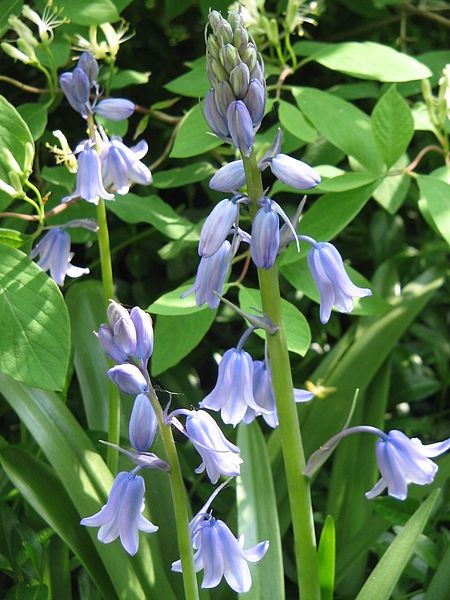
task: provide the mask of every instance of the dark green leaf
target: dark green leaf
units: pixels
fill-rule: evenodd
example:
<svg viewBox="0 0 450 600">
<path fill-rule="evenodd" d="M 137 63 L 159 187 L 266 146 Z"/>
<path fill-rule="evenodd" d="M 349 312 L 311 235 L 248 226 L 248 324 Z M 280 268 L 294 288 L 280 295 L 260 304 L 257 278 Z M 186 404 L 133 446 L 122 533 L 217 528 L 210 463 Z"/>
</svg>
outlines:
<svg viewBox="0 0 450 600">
<path fill-rule="evenodd" d="M 204 60 L 200 63 L 195 65 L 191 70 L 168 83 L 164 87 L 171 92 L 178 95 L 199 98 L 203 98 L 211 87 L 207 79 L 205 62 Z"/>
<path fill-rule="evenodd" d="M 317 132 L 305 118 L 301 111 L 286 101 L 280 100 L 279 103 L 279 109 L 278 113 L 280 122 L 284 128 L 296 137 L 307 142 L 314 142 L 317 137 Z"/>
<path fill-rule="evenodd" d="M 59 7 L 64 8 L 62 15 L 70 19 L 71 23 L 79 25 L 93 26 L 109 22 L 116 22 L 119 18 L 119 14 L 117 8 L 111 0 L 96 0 L 93 2 L 90 0 L 66 0 L 63 2 L 59 2 Z"/>
<path fill-rule="evenodd" d="M 318 552 L 318 560 L 319 574 L 321 593 L 321 600 L 333 600 L 335 565 L 336 544 L 334 522 L 331 515 L 327 515 L 322 531 L 319 543 Z"/>
<path fill-rule="evenodd" d="M 34 141 L 40 138 L 44 132 L 47 124 L 47 120 L 48 116 L 46 107 L 40 104 L 34 103 L 28 103 L 17 106 L 17 110 L 23 119 L 27 123 Z"/>
<path fill-rule="evenodd" d="M 421 196 L 421 203 L 419 203 L 419 207 L 423 213 L 423 205 L 427 209 L 437 229 L 450 246 L 450 221 L 449 198 L 449 184 L 442 181 L 431 176 L 421 175 L 418 180 Z"/>
<path fill-rule="evenodd" d="M 204 162 L 198 162 L 186 166 L 158 172 L 154 175 L 153 183 L 154 187 L 162 189 L 168 189 L 180 187 L 195 182 L 202 181 L 208 177 L 213 175 L 214 171 L 214 167 L 210 163 Z"/>
<path fill-rule="evenodd" d="M 184 116 L 176 136 L 174 145 L 170 154 L 171 158 L 185 158 L 199 155 L 219 146 L 224 142 L 209 131 L 209 127 L 203 115 L 203 103 L 198 103 Z"/>
</svg>

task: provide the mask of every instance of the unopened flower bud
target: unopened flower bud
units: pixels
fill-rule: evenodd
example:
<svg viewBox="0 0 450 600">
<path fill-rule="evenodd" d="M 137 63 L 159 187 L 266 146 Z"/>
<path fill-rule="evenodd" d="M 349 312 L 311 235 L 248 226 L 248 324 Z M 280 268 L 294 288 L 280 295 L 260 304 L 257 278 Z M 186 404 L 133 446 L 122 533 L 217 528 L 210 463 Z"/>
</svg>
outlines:
<svg viewBox="0 0 450 600">
<path fill-rule="evenodd" d="M 127 355 L 123 351 L 117 344 L 114 339 L 114 335 L 111 327 L 106 324 L 102 324 L 99 328 L 97 335 L 99 341 L 106 355 L 117 363 L 124 363 L 127 359 Z"/>
<path fill-rule="evenodd" d="M 258 268 L 262 268 L 267 270 L 271 268 L 275 262 L 279 248 L 279 218 L 277 213 L 272 210 L 271 201 L 266 198 L 262 207 L 258 211 L 252 224 L 251 239 L 251 254 L 253 261 Z"/>
<path fill-rule="evenodd" d="M 209 12 L 208 17 L 208 21 L 211 26 L 213 30 L 213 31 L 222 23 L 223 19 L 223 18 L 219 11 L 213 10 Z"/>
<path fill-rule="evenodd" d="M 249 84 L 247 93 L 243 100 L 249 111 L 253 124 L 256 129 L 259 127 L 264 116 L 266 101 L 266 91 L 264 86 L 258 80 L 254 79 Z"/>
<path fill-rule="evenodd" d="M 137 395 L 143 393 L 148 387 L 147 381 L 141 371 L 134 365 L 127 363 L 123 364 L 117 365 L 108 370 L 107 374 L 113 382 L 123 393 L 131 395 Z"/>
<path fill-rule="evenodd" d="M 129 318 L 129 314 L 126 308 L 125 308 L 119 303 L 113 300 L 110 300 L 110 304 L 108 305 L 107 312 L 108 320 L 113 328 L 115 324 L 120 318 Z"/>
<path fill-rule="evenodd" d="M 17 194 L 16 190 L 10 185 L 4 181 L 5 180 L 0 179 L 0 191 L 1 191 L 11 196 L 11 197 L 15 197 Z"/>
<path fill-rule="evenodd" d="M 257 52 L 255 46 L 252 44 L 248 44 L 244 51 L 242 52 L 241 57 L 243 61 L 248 66 L 250 73 L 254 69 L 257 63 Z"/>
<path fill-rule="evenodd" d="M 254 132 L 252 120 L 249 111 L 243 102 L 239 100 L 230 104 L 227 113 L 227 122 L 229 131 L 234 144 L 245 157 L 249 157 L 254 143 Z"/>
<path fill-rule="evenodd" d="M 17 174 L 17 175 L 22 176 L 23 174 L 22 170 L 19 164 L 12 153 L 8 148 L 4 147 L 1 151 L 1 153 L 3 160 L 6 164 L 9 169 Z"/>
<path fill-rule="evenodd" d="M 224 199 L 217 204 L 207 218 L 204 223 L 201 231 L 198 252 L 200 256 L 209 257 L 217 252 L 231 231 L 232 226 L 236 221 L 238 213 L 238 206 L 235 198 L 231 199 Z"/>
<path fill-rule="evenodd" d="M 210 188 L 216 191 L 231 192 L 239 190 L 246 183 L 246 177 L 242 159 L 228 163 L 223 167 L 222 167 L 214 174 L 209 183 Z"/>
<path fill-rule="evenodd" d="M 248 35 L 246 30 L 242 27 L 238 27 L 234 32 L 233 37 L 233 44 L 241 54 L 246 48 L 248 43 Z"/>
<path fill-rule="evenodd" d="M 261 59 L 257 62 L 250 75 L 250 79 L 254 79 L 258 80 L 261 84 L 265 85 L 264 65 Z"/>
<path fill-rule="evenodd" d="M 72 77 L 72 93 L 76 102 L 83 106 L 87 103 L 89 99 L 90 87 L 90 82 L 88 77 L 84 71 L 81 68 L 77 67 L 73 70 Z"/>
<path fill-rule="evenodd" d="M 231 70 L 229 79 L 231 87 L 233 91 L 235 98 L 242 99 L 247 93 L 248 87 L 250 80 L 250 74 L 249 69 L 245 63 L 241 63 Z"/>
<path fill-rule="evenodd" d="M 128 312 L 127 311 L 126 317 L 118 319 L 115 323 L 113 328 L 114 340 L 119 347 L 127 356 L 135 353 L 136 347 L 136 330 Z"/>
<path fill-rule="evenodd" d="M 221 23 L 216 29 L 215 33 L 218 39 L 224 44 L 228 43 L 232 43 L 233 39 L 233 32 L 232 28 L 228 22 L 222 19 Z"/>
<path fill-rule="evenodd" d="M 208 63 L 211 67 L 212 73 L 216 80 L 219 81 L 226 81 L 228 78 L 228 74 L 224 67 L 223 66 L 218 60 L 214 59 L 213 59 Z"/>
<path fill-rule="evenodd" d="M 31 60 L 29 56 L 11 44 L 6 42 L 3 42 L 0 44 L 3 51 L 12 58 L 21 62 L 25 64 L 30 64 Z"/>
<path fill-rule="evenodd" d="M 225 44 L 220 50 L 219 55 L 221 63 L 224 67 L 229 74 L 233 69 L 235 67 L 240 64 L 241 61 L 237 49 L 231 44 Z"/>
<path fill-rule="evenodd" d="M 146 452 L 151 446 L 154 439 L 157 427 L 157 422 L 156 415 L 149 399 L 146 394 L 139 394 L 136 398 L 133 407 L 129 423 L 129 437 L 132 447 L 139 452 Z"/>
<path fill-rule="evenodd" d="M 135 109 L 135 104 L 129 100 L 120 98 L 108 98 L 103 100 L 102 100 L 96 105 L 95 110 L 96 114 L 112 121 L 120 121 L 129 118 L 133 113 Z"/>
<path fill-rule="evenodd" d="M 218 82 L 215 86 L 214 94 L 216 105 L 218 109 L 222 116 L 226 119 L 227 111 L 229 106 L 235 99 L 232 89 L 227 80 L 222 82 Z"/>
<path fill-rule="evenodd" d="M 136 348 L 134 354 L 138 359 L 148 360 L 152 353 L 153 349 L 154 336 L 153 331 L 153 323 L 150 315 L 139 307 L 135 307 L 130 311 L 130 316 L 136 332 Z"/>
<path fill-rule="evenodd" d="M 227 20 L 231 27 L 233 31 L 233 32 L 242 27 L 243 23 L 241 16 L 239 12 L 234 10 L 229 12 L 228 18 Z"/>
<path fill-rule="evenodd" d="M 16 171 L 9 171 L 8 173 L 9 179 L 16 192 L 16 196 L 18 193 L 19 195 L 23 194 L 23 189 L 21 180 L 19 176 Z"/>
<path fill-rule="evenodd" d="M 219 55 L 220 47 L 219 43 L 216 37 L 215 36 L 210 34 L 208 37 L 207 44 L 207 53 L 211 55 L 214 59 L 219 59 Z"/>
<path fill-rule="evenodd" d="M 321 178 L 317 171 L 305 163 L 285 154 L 278 154 L 268 163 L 273 173 L 280 181 L 297 189 L 303 190 L 312 188 L 320 184 Z"/>
<path fill-rule="evenodd" d="M 83 70 L 89 79 L 91 85 L 95 83 L 97 79 L 98 75 L 99 69 L 98 63 L 94 56 L 89 52 L 84 52 L 80 57 L 77 64 L 77 67 Z"/>
<path fill-rule="evenodd" d="M 230 134 L 226 120 L 218 110 L 215 99 L 215 90 L 210 90 L 206 96 L 204 108 L 204 115 L 212 131 L 219 137 L 223 139 L 229 139 Z"/>
</svg>

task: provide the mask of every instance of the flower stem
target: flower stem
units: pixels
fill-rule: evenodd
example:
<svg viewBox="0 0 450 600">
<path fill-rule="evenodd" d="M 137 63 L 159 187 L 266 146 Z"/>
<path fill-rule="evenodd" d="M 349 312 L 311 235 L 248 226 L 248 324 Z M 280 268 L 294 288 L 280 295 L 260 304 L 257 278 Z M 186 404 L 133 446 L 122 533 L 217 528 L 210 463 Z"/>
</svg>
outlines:
<svg viewBox="0 0 450 600">
<path fill-rule="evenodd" d="M 166 424 L 161 406 L 154 390 L 150 384 L 150 390 L 148 394 L 158 421 L 158 426 L 162 442 L 164 447 L 166 460 L 170 466 L 169 476 L 170 480 L 172 500 L 174 508 L 176 524 L 178 543 L 182 567 L 183 582 L 186 600 L 198 600 L 199 596 L 196 575 L 194 567 L 191 538 L 189 528 L 189 519 L 186 494 L 180 465 L 172 432 L 171 426 Z"/>
<path fill-rule="evenodd" d="M 312 507 L 308 479 L 302 474 L 305 467 L 305 460 L 297 411 L 293 393 L 293 385 L 284 322 L 282 315 L 277 266 L 275 264 L 270 270 L 258 269 L 258 274 L 263 311 L 279 329 L 274 335 L 267 335 L 267 343 L 279 422 L 281 443 L 287 481 L 293 528 L 300 598 L 310 600 L 320 600 L 320 590 L 317 561 L 316 545 Z M 251 201 L 250 210 L 253 219 L 258 207 L 258 199 L 263 196 L 261 175 L 258 169 L 255 155 L 253 150 L 249 158 L 243 158 L 247 182 L 247 192 Z"/>
<path fill-rule="evenodd" d="M 109 238 L 105 202 L 103 199 L 99 199 L 99 203 L 97 209 L 98 231 L 98 236 L 101 270 L 104 301 L 105 309 L 108 307 L 109 301 L 114 295 L 114 287 Z M 114 384 L 110 381 L 108 399 L 109 403 L 108 432 L 108 442 L 118 445 L 120 444 L 120 395 L 118 390 Z M 107 464 L 113 475 L 116 474 L 118 467 L 118 454 L 113 448 L 109 446 L 107 452 Z"/>
</svg>

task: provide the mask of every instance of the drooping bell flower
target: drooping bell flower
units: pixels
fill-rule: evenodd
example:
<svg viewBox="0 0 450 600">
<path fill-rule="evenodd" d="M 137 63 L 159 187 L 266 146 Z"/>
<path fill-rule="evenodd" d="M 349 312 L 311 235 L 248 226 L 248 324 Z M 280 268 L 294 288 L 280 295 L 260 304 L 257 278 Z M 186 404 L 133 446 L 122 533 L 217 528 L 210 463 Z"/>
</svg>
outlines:
<svg viewBox="0 0 450 600">
<path fill-rule="evenodd" d="M 148 389 L 148 382 L 138 367 L 129 363 L 117 365 L 108 370 L 107 374 L 113 382 L 123 393 L 131 395 L 137 395 L 142 393 Z"/>
<path fill-rule="evenodd" d="M 223 166 L 214 174 L 209 183 L 209 187 L 215 191 L 232 192 L 239 190 L 246 182 L 246 178 L 242 159 L 241 160 L 233 161 Z"/>
<path fill-rule="evenodd" d="M 252 259 L 256 266 L 267 270 L 271 268 L 275 262 L 279 248 L 279 218 L 277 212 L 272 209 L 272 203 L 270 199 L 265 198 L 253 221 L 251 235 L 251 253 Z"/>
<path fill-rule="evenodd" d="M 134 325 L 136 333 L 136 348 L 134 352 L 134 356 L 139 359 L 146 361 L 152 356 L 154 338 L 152 317 L 149 314 L 138 307 L 134 307 L 130 312 L 130 317 Z"/>
<path fill-rule="evenodd" d="M 230 103 L 227 113 L 227 123 L 230 134 L 234 144 L 244 157 L 249 157 L 253 147 L 255 139 L 255 135 L 251 116 L 245 104 L 240 100 Z"/>
<path fill-rule="evenodd" d="M 87 114 L 92 112 L 92 107 L 89 101 L 89 99 L 91 84 L 88 76 L 82 68 L 77 67 L 71 72 L 66 72 L 61 75 L 59 80 L 61 88 L 70 104 L 79 114 L 85 118 Z"/>
<path fill-rule="evenodd" d="M 78 162 L 78 168 L 76 184 L 76 188 L 73 193 L 63 198 L 61 202 L 67 202 L 75 198 L 81 198 L 90 203 L 98 204 L 100 198 L 107 200 L 113 200 L 115 196 L 106 190 L 102 178 L 100 157 L 95 148 L 93 148 L 90 141 L 86 140 L 77 147 L 76 152 L 79 151 Z"/>
<path fill-rule="evenodd" d="M 102 151 L 102 173 L 104 186 L 108 188 L 111 186 L 114 191 L 120 195 L 128 194 L 130 186 L 134 183 L 144 185 L 149 185 L 152 181 L 152 175 L 148 168 L 140 159 L 144 157 L 148 150 L 147 142 L 143 141 L 132 147 L 128 148 L 122 141 L 120 137 L 114 137 L 107 141 Z"/>
<path fill-rule="evenodd" d="M 133 407 L 129 423 L 129 437 L 132 447 L 139 452 L 146 452 L 151 446 L 154 440 L 158 424 L 155 412 L 149 399 L 146 394 L 139 394 L 136 398 Z"/>
<path fill-rule="evenodd" d="M 227 237 L 230 233 L 233 225 L 237 221 L 238 211 L 237 196 L 230 199 L 222 199 L 214 208 L 208 216 L 203 225 L 200 235 L 198 250 L 199 255 L 203 257 L 210 257 L 218 251 Z"/>
<path fill-rule="evenodd" d="M 316 186 L 320 183 L 321 178 L 317 171 L 304 162 L 287 155 L 281 153 L 274 156 L 268 163 L 273 173 L 280 181 L 297 189 L 302 190 L 306 190 Z"/>
<path fill-rule="evenodd" d="M 136 105 L 128 99 L 118 98 L 107 98 L 98 102 L 95 107 L 95 113 L 100 116 L 113 121 L 120 121 L 129 118 L 134 112 Z"/>
</svg>

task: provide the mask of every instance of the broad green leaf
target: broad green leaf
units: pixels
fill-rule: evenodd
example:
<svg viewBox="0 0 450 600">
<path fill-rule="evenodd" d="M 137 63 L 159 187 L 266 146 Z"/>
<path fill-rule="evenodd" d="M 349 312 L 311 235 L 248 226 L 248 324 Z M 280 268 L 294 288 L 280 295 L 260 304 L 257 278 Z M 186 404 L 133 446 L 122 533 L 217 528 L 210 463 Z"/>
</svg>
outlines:
<svg viewBox="0 0 450 600">
<path fill-rule="evenodd" d="M 147 309 L 148 312 L 160 315 L 172 316 L 192 314 L 205 310 L 205 305 L 201 306 L 197 306 L 195 299 L 195 295 L 191 294 L 184 298 L 180 296 L 193 287 L 193 282 L 188 284 L 184 284 L 173 290 L 164 294 L 150 305 Z M 229 286 L 228 284 L 225 284 L 223 294 L 225 294 Z"/>
<path fill-rule="evenodd" d="M 0 18 L 0 38 L 9 28 L 8 19 L 10 15 L 20 15 L 22 7 L 24 3 L 23 0 L 3 0 L 1 9 L 2 7 Z"/>
<path fill-rule="evenodd" d="M 411 181 L 411 177 L 403 173 L 396 175 L 387 175 L 373 192 L 373 197 L 385 210 L 391 214 L 395 214 L 403 203 L 410 187 Z M 404 154 L 393 165 L 392 171 L 402 171 L 409 163 L 408 155 Z"/>
<path fill-rule="evenodd" d="M 55 393 L 25 386 L 0 373 L 0 392 L 15 411 L 38 444 L 70 497 L 80 517 L 95 514 L 104 503 L 111 488 L 113 480 L 111 473 L 69 409 Z M 151 536 L 141 534 L 139 553 L 133 558 L 129 557 L 119 544 L 102 544 L 97 541 L 97 531 L 89 527 L 88 532 L 103 563 L 119 598 L 130 598 L 142 600 L 156 596 L 175 600 L 164 570 L 161 569 L 159 552 L 157 540 Z"/>
<path fill-rule="evenodd" d="M 420 62 L 428 67 L 433 73 L 429 80 L 430 85 L 433 87 L 437 85 L 444 68 L 450 61 L 450 50 L 447 49 L 443 50 L 432 50 L 419 55 L 416 57 Z M 399 92 L 406 97 L 421 94 L 421 81 L 411 81 L 409 82 L 399 84 Z"/>
<path fill-rule="evenodd" d="M 431 176 L 421 175 L 418 179 L 422 205 L 419 202 L 419 207 L 423 213 L 423 206 L 424 204 L 431 217 L 437 229 L 450 246 L 450 207 L 449 203 L 450 193 L 450 189 L 448 184 Z"/>
<path fill-rule="evenodd" d="M 68 171 L 66 167 L 62 166 L 58 166 L 52 167 L 44 166 L 41 174 L 44 180 L 55 185 L 63 187 L 69 191 L 73 191 L 75 189 L 76 181 L 76 175 Z"/>
<path fill-rule="evenodd" d="M 280 100 L 278 114 L 281 125 L 294 136 L 306 142 L 311 143 L 315 141 L 317 137 L 317 132 L 305 118 L 301 111 L 289 103 L 283 100 Z"/>
<path fill-rule="evenodd" d="M 280 531 L 279 527 L 275 492 L 265 440 L 257 421 L 248 425 L 240 424 L 238 429 L 237 442 L 243 462 L 237 482 L 236 490 L 239 534 L 245 536 L 245 549 L 265 540 L 269 540 L 269 548 L 264 558 L 252 568 L 251 563 L 252 584 L 251 591 L 239 597 L 251 600 L 259 600 L 263 598 L 284 598 L 284 580 Z"/>
<path fill-rule="evenodd" d="M 410 56 L 399 52 L 388 46 L 372 42 L 346 42 L 328 45 L 311 56 L 313 60 L 330 69 L 364 79 L 372 79 L 384 82 L 399 82 L 424 79 L 429 77 L 433 74 L 426 66 Z"/>
<path fill-rule="evenodd" d="M 6 148 L 10 151 L 21 168 L 26 170 L 31 169 L 34 156 L 34 145 L 32 136 L 26 123 L 14 107 L 2 96 L 0 96 L 0 133 L 1 147 Z M 0 178 L 9 184 L 9 178 L 8 173 L 10 168 L 5 161 L 0 152 Z M 0 211 L 11 202 L 12 198 L 0 190 Z M 26 147 L 30 148 L 33 151 L 27 156 L 25 152 Z"/>
<path fill-rule="evenodd" d="M 406 150 L 414 134 L 414 121 L 408 105 L 404 99 L 398 92 L 395 86 L 391 86 L 376 104 L 371 117 L 373 135 L 388 168 L 392 166 L 402 155 Z"/>
<path fill-rule="evenodd" d="M 0 228 L 0 244 L 6 246 L 14 248 L 18 248 L 24 244 L 27 238 L 24 234 L 18 231 L 11 229 L 4 228 Z"/>
<path fill-rule="evenodd" d="M 390 545 L 378 563 L 369 576 L 366 582 L 357 597 L 357 600 L 389 600 L 396 584 L 413 553 L 419 538 L 426 525 L 434 507 L 440 492 L 436 490 L 417 510 Z"/>
<path fill-rule="evenodd" d="M 64 387 L 70 352 L 70 330 L 68 314 L 63 298 L 56 284 L 33 262 L 19 250 L 0 245 L 0 313 L 2 317 L 0 321 L 0 371 L 21 382 L 51 390 L 60 390 Z"/>
<path fill-rule="evenodd" d="M 69 18 L 72 24 L 90 26 L 99 25 L 103 23 L 114 22 L 119 19 L 119 14 L 117 8 L 111 0 L 96 0 L 93 2 L 90 0 L 64 0 L 63 2 L 59 2 L 58 7 L 63 9 L 62 16 Z"/>
<path fill-rule="evenodd" d="M 47 120 L 48 116 L 46 107 L 40 104 L 34 103 L 28 103 L 17 106 L 17 110 L 23 119 L 27 123 L 34 141 L 40 138 L 44 132 L 47 124 Z"/>
<path fill-rule="evenodd" d="M 156 195 L 147 196 L 143 197 L 130 193 L 124 196 L 117 197 L 115 202 L 108 203 L 108 209 L 124 221 L 128 223 L 147 223 L 153 226 L 166 236 L 172 239 L 178 240 L 182 238 L 187 241 L 198 241 L 199 235 L 195 229 L 195 225 L 174 211 L 172 207 Z"/>
<path fill-rule="evenodd" d="M 302 234 L 308 235 L 319 241 L 328 241 L 333 238 L 352 221 L 370 198 L 373 191 L 377 184 L 376 182 L 353 190 L 342 192 L 330 192 L 325 194 L 317 200 L 315 200 L 312 206 L 304 215 L 301 222 L 301 230 Z M 297 251 L 295 245 L 291 244 L 287 251 L 282 255 L 280 262 L 283 265 L 300 260 L 301 256 Z"/>
<path fill-rule="evenodd" d="M 327 515 L 322 531 L 318 548 L 318 560 L 319 574 L 321 593 L 321 600 L 333 600 L 335 565 L 336 546 L 334 522 L 331 515 Z"/>
<path fill-rule="evenodd" d="M 426 591 L 424 600 L 445 600 L 448 594 L 448 576 L 450 569 L 450 546 L 448 546 L 435 573 L 434 574 Z"/>
<path fill-rule="evenodd" d="M 156 320 L 155 333 L 155 344 L 151 362 L 151 371 L 153 376 L 157 376 L 178 363 L 192 351 L 201 341 L 213 323 L 217 311 L 205 308 L 199 312 L 177 316 L 171 316 L 159 315 Z"/>
<path fill-rule="evenodd" d="M 294 44 L 293 48 L 295 52 L 298 56 L 307 57 L 314 55 L 323 49 L 327 48 L 329 44 L 325 42 L 322 42 L 306 40 L 304 41 L 300 41 Z"/>
<path fill-rule="evenodd" d="M 142 85 L 148 83 L 150 75 L 150 72 L 140 72 L 133 70 L 125 69 L 127 70 L 121 70 L 114 74 L 112 80 L 111 85 L 111 89 L 120 89 L 125 88 L 131 85 Z"/>
<path fill-rule="evenodd" d="M 124 119 L 119 121 L 114 121 L 97 115 L 96 119 L 100 125 L 104 128 L 107 134 L 111 137 L 115 136 L 124 137 L 128 131 L 129 123 L 128 119 Z"/>
<path fill-rule="evenodd" d="M 155 173 L 153 181 L 154 187 L 162 189 L 168 189 L 180 187 L 195 182 L 202 181 L 208 177 L 213 175 L 215 171 L 214 167 L 210 163 L 204 162 L 198 162 L 183 167 L 179 167 L 168 170 Z"/>
<path fill-rule="evenodd" d="M 111 597 L 114 593 L 114 589 L 86 529 L 79 525 L 79 516 L 70 497 L 65 490 L 60 481 L 46 464 L 24 450 L 9 445 L 0 450 L 0 461 L 7 475 L 27 501 L 69 547 L 88 571 L 94 581 L 105 597 Z"/>
<path fill-rule="evenodd" d="M 282 298 L 282 312 L 285 324 L 288 349 L 292 352 L 304 356 L 309 348 L 311 341 L 311 333 L 307 321 L 301 312 L 292 304 L 286 300 Z M 239 298 L 240 308 L 245 312 L 257 314 L 255 311 L 262 311 L 262 305 L 259 290 L 251 288 L 241 287 L 239 293 Z M 265 339 L 267 333 L 259 328 L 254 332 L 260 337 Z"/>
<path fill-rule="evenodd" d="M 352 156 L 370 172 L 380 174 L 383 170 L 382 160 L 371 130 L 370 118 L 362 111 L 348 102 L 331 94 L 316 89 L 303 87 L 298 87 L 291 89 L 298 106 L 315 127 L 327 140 L 347 154 Z"/>
<path fill-rule="evenodd" d="M 298 290 L 319 304 L 320 298 L 319 293 L 309 270 L 306 259 L 306 248 L 302 247 L 302 255 L 295 263 L 281 264 L 280 271 L 285 278 Z M 380 296 L 374 292 L 372 296 L 361 298 L 355 298 L 354 302 L 355 307 L 351 314 L 355 315 L 379 315 L 384 313 L 391 308 L 390 304 Z M 372 289 L 371 283 L 349 266 L 345 267 L 352 281 L 360 287 Z"/>
<path fill-rule="evenodd" d="M 59 598 L 71 598 L 71 576 L 70 553 L 69 547 L 65 543 L 59 536 L 55 536 L 51 539 L 47 550 L 50 588 L 54 597 Z"/>
<path fill-rule="evenodd" d="M 108 396 L 109 380 L 105 374 L 109 366 L 106 357 L 94 333 L 102 322 L 106 320 L 102 287 L 100 282 L 92 280 L 78 282 L 72 285 L 66 297 L 66 301 L 71 320 L 72 330 L 72 340 L 74 351 L 74 363 L 89 428 L 100 431 L 108 431 Z"/>
<path fill-rule="evenodd" d="M 360 82 L 356 83 L 346 83 L 334 85 L 333 87 L 328 89 L 327 91 L 345 100 L 356 100 L 364 98 L 373 98 L 377 99 L 380 95 L 379 88 L 374 82 Z"/>
<path fill-rule="evenodd" d="M 338 192 L 347 191 L 367 185 L 377 180 L 376 176 L 370 173 L 364 172 L 348 172 L 330 179 L 324 179 L 317 187 L 312 189 L 317 193 L 330 192 Z"/>
<path fill-rule="evenodd" d="M 171 92 L 178 95 L 196 98 L 203 98 L 207 93 L 210 87 L 206 73 L 206 65 L 204 60 L 203 60 L 187 72 L 166 84 L 164 87 Z"/>
<path fill-rule="evenodd" d="M 184 116 L 176 136 L 174 145 L 170 154 L 171 158 L 185 158 L 199 155 L 219 146 L 224 142 L 209 131 L 209 127 L 203 115 L 203 103 L 198 103 Z"/>
</svg>

